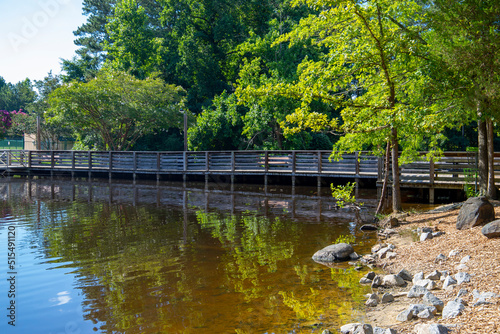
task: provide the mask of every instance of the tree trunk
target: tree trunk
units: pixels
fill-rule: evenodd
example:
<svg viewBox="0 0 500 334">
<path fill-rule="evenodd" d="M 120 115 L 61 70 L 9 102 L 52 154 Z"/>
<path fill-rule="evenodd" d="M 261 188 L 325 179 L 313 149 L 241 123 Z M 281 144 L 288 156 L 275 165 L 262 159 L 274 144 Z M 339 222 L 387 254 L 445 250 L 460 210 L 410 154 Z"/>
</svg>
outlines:
<svg viewBox="0 0 500 334">
<path fill-rule="evenodd" d="M 480 195 L 486 195 L 488 188 L 488 161 L 487 138 L 487 129 L 486 122 L 479 117 L 478 120 L 478 165 L 479 187 L 479 191 Z M 480 112 L 478 112 L 478 116 L 480 116 Z"/>
<path fill-rule="evenodd" d="M 379 201 L 378 207 L 377 207 L 375 215 L 376 215 L 380 214 L 386 201 L 387 193 L 387 189 L 389 178 L 390 153 L 390 149 L 391 145 L 389 140 L 387 143 L 384 162 L 384 177 L 381 194 Z"/>
<path fill-rule="evenodd" d="M 493 122 L 490 118 L 486 122 L 487 138 L 488 174 L 488 180 L 487 191 L 486 195 L 491 199 L 497 199 L 497 189 L 495 185 L 494 157 L 494 133 Z"/>
<path fill-rule="evenodd" d="M 397 129 L 392 127 L 391 132 L 392 156 L 392 172 L 393 176 L 392 191 L 392 208 L 393 212 L 398 212 L 402 210 L 401 201 L 401 196 L 399 175 L 398 148 L 398 144 Z"/>
</svg>

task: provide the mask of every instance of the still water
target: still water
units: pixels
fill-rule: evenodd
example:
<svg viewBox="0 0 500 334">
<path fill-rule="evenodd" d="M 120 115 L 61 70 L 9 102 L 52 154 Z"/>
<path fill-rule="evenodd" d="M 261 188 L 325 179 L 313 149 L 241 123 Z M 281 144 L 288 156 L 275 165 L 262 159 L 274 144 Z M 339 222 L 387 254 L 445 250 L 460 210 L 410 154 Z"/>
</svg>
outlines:
<svg viewBox="0 0 500 334">
<path fill-rule="evenodd" d="M 0 288 L 0 333 L 289 333 L 319 333 L 327 328 L 334 329 L 344 323 L 363 320 L 363 295 L 369 291 L 357 284 L 364 272 L 355 272 L 346 263 L 329 268 L 310 260 L 314 252 L 334 242 L 339 235 L 351 234 L 356 237 L 355 251 L 367 253 L 375 241 L 375 234 L 362 234 L 349 212 L 337 211 L 330 197 L 292 196 L 278 189 L 266 197 L 259 189 L 242 188 L 231 191 L 178 184 L 142 184 L 55 180 L 2 179 L 0 186 L 0 266 L 2 277 Z M 12 318 L 11 304 L 15 306 L 14 327 L 8 323 Z M 13 257 L 16 263 L 10 268 L 8 264 Z"/>
</svg>

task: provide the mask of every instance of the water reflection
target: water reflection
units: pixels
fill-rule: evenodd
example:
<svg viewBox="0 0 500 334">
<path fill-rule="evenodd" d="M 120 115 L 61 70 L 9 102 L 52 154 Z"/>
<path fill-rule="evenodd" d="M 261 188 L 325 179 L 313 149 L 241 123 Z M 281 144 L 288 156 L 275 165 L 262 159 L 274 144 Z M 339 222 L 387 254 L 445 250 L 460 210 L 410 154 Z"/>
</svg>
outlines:
<svg viewBox="0 0 500 334">
<path fill-rule="evenodd" d="M 353 233 L 357 236 L 356 250 L 361 253 L 368 251 L 373 241 L 369 235 L 363 235 L 346 219 L 326 219 L 328 199 L 292 198 L 267 198 L 260 196 L 199 192 L 169 186 L 159 190 L 151 187 L 95 184 L 18 180 L 0 185 L 0 192 L 5 200 L 0 207 L 4 216 L 15 217 L 18 229 L 23 230 L 21 243 L 25 250 L 20 261 L 24 263 L 25 281 L 33 288 L 21 298 L 46 300 L 49 306 L 41 308 L 26 302 L 25 316 L 20 322 L 28 329 L 41 320 L 41 312 L 46 319 L 67 312 L 64 322 L 85 333 L 88 328 L 101 333 L 290 333 L 311 333 L 362 317 L 362 297 L 366 290 L 357 284 L 362 274 L 342 266 L 332 269 L 315 263 L 309 258 L 317 249 L 329 244 L 341 234 Z M 54 284 L 40 284 L 46 276 L 57 277 Z M 59 283 L 63 276 L 71 280 L 72 287 Z M 62 324 L 54 324 L 48 332 L 57 332 Z M 136 199 L 119 200 L 135 193 Z M 75 303 L 80 303 L 80 311 L 75 314 Z M 4 237 L 5 227 L 0 225 L 0 234 Z M 295 200 L 294 214 L 290 211 Z M 319 206 L 323 212 L 317 216 Z M 147 203 L 153 197 L 156 201 Z"/>
</svg>

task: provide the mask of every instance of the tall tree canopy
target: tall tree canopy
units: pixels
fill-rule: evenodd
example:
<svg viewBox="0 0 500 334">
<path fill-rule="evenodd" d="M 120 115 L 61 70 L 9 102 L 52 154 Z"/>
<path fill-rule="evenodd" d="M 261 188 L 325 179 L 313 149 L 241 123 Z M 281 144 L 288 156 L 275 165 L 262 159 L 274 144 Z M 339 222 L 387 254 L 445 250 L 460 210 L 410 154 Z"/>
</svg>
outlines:
<svg viewBox="0 0 500 334">
<path fill-rule="evenodd" d="M 307 41 L 326 50 L 318 59 L 305 58 L 297 69 L 299 78 L 290 83 L 282 82 L 256 87 L 248 86 L 240 87 L 241 95 L 277 95 L 294 97 L 300 100 L 301 104 L 292 115 L 288 115 L 285 134 L 294 134 L 309 128 L 316 131 L 327 129 L 342 135 L 335 146 L 335 151 L 342 152 L 369 149 L 382 153 L 387 145 L 392 151 L 393 199 L 393 211 L 401 210 L 399 183 L 399 147 L 403 149 L 404 158 L 410 157 L 420 148 L 424 137 L 430 133 L 441 129 L 445 124 L 433 114 L 431 109 L 421 104 L 420 89 L 427 80 L 427 43 L 421 35 L 424 30 L 422 8 L 413 0 L 383 1 L 329 0 L 297 0 L 294 4 L 306 4 L 319 11 L 301 20 L 300 24 L 291 32 L 280 37 L 275 43 L 287 43 L 291 46 Z M 316 99 L 341 110 L 340 117 L 331 119 L 325 114 L 319 113 L 311 107 Z"/>
<path fill-rule="evenodd" d="M 179 87 L 165 84 L 161 79 L 150 77 L 143 80 L 138 79 L 127 73 L 105 69 L 100 71 L 95 78 L 86 83 L 73 82 L 62 86 L 50 94 L 49 102 L 54 121 L 70 124 L 80 139 L 91 133 L 98 137 L 101 142 L 98 148 L 113 150 L 129 150 L 140 137 L 168 127 L 181 127 L 183 118 L 181 112 L 184 90 Z"/>
<path fill-rule="evenodd" d="M 466 0 L 462 1 L 442 0 L 432 1 L 427 8 L 430 18 L 430 22 L 432 29 L 432 52 L 438 56 L 453 75 L 452 80 L 440 78 L 441 82 L 447 82 L 448 86 L 442 88 L 447 95 L 440 100 L 443 108 L 452 106 L 456 109 L 462 108 L 462 119 L 475 119 L 478 123 L 479 165 L 480 187 L 480 192 L 496 198 L 496 187 L 494 183 L 493 148 L 494 126 L 500 116 L 500 60 L 498 56 L 500 52 L 500 2 L 493 0 Z M 462 123 L 457 120 L 457 125 Z"/>
</svg>

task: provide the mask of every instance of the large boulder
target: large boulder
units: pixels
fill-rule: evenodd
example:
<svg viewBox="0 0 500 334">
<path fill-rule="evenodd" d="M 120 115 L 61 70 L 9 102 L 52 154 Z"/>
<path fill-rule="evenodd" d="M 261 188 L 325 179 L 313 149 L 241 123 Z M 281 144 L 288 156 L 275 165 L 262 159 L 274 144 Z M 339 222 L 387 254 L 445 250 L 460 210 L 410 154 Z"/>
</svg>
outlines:
<svg viewBox="0 0 500 334">
<path fill-rule="evenodd" d="M 500 238 L 500 220 L 495 220 L 485 225 L 481 230 L 482 234 L 489 238 Z"/>
<path fill-rule="evenodd" d="M 352 254 L 355 254 L 353 247 L 349 244 L 341 243 L 330 245 L 316 252 L 312 257 L 312 259 L 318 262 L 330 262 L 350 260 L 352 259 Z"/>
<path fill-rule="evenodd" d="M 493 205 L 488 201 L 486 197 L 475 197 L 473 198 L 469 198 L 463 205 L 459 212 L 457 220 L 456 227 L 458 230 L 473 228 L 471 227 L 484 225 L 496 219 Z"/>
</svg>

